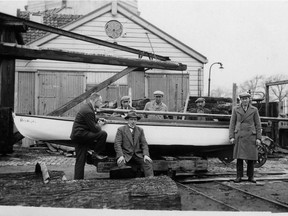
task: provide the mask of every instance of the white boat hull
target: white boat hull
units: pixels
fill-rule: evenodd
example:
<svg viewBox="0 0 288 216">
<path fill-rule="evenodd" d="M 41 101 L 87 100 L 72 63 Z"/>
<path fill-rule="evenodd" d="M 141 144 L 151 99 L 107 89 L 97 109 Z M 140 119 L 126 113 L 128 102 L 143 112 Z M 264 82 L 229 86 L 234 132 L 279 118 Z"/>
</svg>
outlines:
<svg viewBox="0 0 288 216">
<path fill-rule="evenodd" d="M 229 133 L 228 126 L 221 126 L 205 124 L 184 124 L 179 126 L 179 124 L 173 124 L 173 122 L 167 123 L 160 122 L 156 123 L 150 122 L 140 122 L 137 124 L 144 129 L 146 139 L 149 145 L 172 145 L 195 146 L 203 147 L 208 146 L 229 145 Z M 21 134 L 26 137 L 34 140 L 51 141 L 56 140 L 61 141 L 70 140 L 70 136 L 74 119 L 68 119 L 57 117 L 18 115 L 13 114 L 15 125 Z M 120 126 L 126 124 L 126 120 L 120 120 L 107 121 L 109 122 L 102 127 L 108 133 L 107 142 L 114 143 L 117 130 Z"/>
</svg>

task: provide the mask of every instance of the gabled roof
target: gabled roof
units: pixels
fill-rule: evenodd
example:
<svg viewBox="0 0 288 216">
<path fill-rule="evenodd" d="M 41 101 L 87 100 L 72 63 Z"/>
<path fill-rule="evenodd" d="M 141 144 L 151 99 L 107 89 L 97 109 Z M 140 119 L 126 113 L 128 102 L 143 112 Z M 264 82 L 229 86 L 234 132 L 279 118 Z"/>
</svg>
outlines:
<svg viewBox="0 0 288 216">
<path fill-rule="evenodd" d="M 207 58 L 198 52 L 194 50 L 180 41 L 171 36 L 155 26 L 129 10 L 120 2 L 118 2 L 117 12 L 129 19 L 135 23 L 146 29 L 157 36 L 193 58 L 204 64 L 208 62 Z M 52 16 L 51 15 L 44 19 L 44 24 L 59 28 L 60 27 L 67 31 L 71 31 L 76 28 L 96 18 L 101 16 L 106 13 L 111 11 L 112 9 L 111 3 L 106 5 L 87 14 L 83 16 L 77 15 L 71 15 L 53 14 L 51 19 L 48 18 Z M 42 32 L 42 35 L 34 40 L 34 41 L 29 40 L 29 44 L 34 44 L 32 45 L 40 46 L 52 40 L 59 36 L 54 34 L 45 34 L 44 37 Z M 48 21 L 55 19 L 62 19 L 67 21 L 65 25 L 65 21 L 61 22 L 56 21 L 52 22 L 56 25 L 51 25 Z M 23 38 L 25 42 L 25 37 L 23 37 Z M 30 35 L 30 39 L 32 38 Z"/>
</svg>

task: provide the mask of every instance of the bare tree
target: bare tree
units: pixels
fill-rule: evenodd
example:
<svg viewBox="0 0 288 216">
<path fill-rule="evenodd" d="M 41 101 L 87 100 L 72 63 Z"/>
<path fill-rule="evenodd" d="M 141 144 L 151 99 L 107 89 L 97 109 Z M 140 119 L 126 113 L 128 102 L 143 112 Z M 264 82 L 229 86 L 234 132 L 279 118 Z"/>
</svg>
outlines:
<svg viewBox="0 0 288 216">
<path fill-rule="evenodd" d="M 262 75 L 257 75 L 251 79 L 245 81 L 244 83 L 240 84 L 239 89 L 239 93 L 241 92 L 245 92 L 249 91 L 251 93 L 252 97 L 265 97 L 265 77 Z"/>
<path fill-rule="evenodd" d="M 271 99 L 272 100 L 281 102 L 284 98 L 288 96 L 288 84 L 284 84 L 280 85 L 270 86 L 271 93 L 272 93 L 270 97 Z M 288 79 L 288 75 L 278 74 L 276 75 L 271 76 L 266 79 L 266 83 L 272 82 L 283 81 L 281 80 L 286 80 Z"/>
</svg>

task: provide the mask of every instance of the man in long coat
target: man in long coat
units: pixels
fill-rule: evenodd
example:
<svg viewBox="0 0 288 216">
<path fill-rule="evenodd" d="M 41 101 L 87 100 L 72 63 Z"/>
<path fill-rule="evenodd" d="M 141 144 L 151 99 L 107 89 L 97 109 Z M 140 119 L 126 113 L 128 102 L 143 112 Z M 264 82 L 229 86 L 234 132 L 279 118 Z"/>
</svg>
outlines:
<svg viewBox="0 0 288 216">
<path fill-rule="evenodd" d="M 105 119 L 100 119 L 96 117 L 96 109 L 102 105 L 102 97 L 98 93 L 94 93 L 89 97 L 89 102 L 83 105 L 77 114 L 74 121 L 72 131 L 70 137 L 76 144 L 75 150 L 76 154 L 75 170 L 74 175 L 74 179 L 84 179 L 84 169 L 87 157 L 87 151 L 90 149 L 94 150 L 92 157 L 93 157 L 99 160 L 102 160 L 106 158 L 103 154 L 105 150 L 106 141 L 107 137 L 107 133 L 101 128 L 105 123 Z"/>
<path fill-rule="evenodd" d="M 234 145 L 233 158 L 237 159 L 236 170 L 237 168 L 237 176 L 234 182 L 238 183 L 242 181 L 243 173 L 243 160 L 247 160 L 247 171 L 248 181 L 255 183 L 254 174 L 254 162 L 258 159 L 258 155 L 257 146 L 261 144 L 261 124 L 258 109 L 250 104 L 250 97 L 251 97 L 249 93 L 243 93 L 239 95 L 240 99 L 240 104 L 233 108 L 232 115 L 230 120 L 229 133 L 230 142 Z"/>
<path fill-rule="evenodd" d="M 132 165 L 132 166 L 136 164 L 141 166 L 144 172 L 145 177 L 149 177 L 154 175 L 153 170 L 152 161 L 149 154 L 149 150 L 147 141 L 144 134 L 144 130 L 136 125 L 136 123 L 141 117 L 137 115 L 135 111 L 130 111 L 125 118 L 127 121 L 127 125 L 119 127 L 117 131 L 115 139 L 114 147 L 116 154 L 117 163 L 119 167 L 123 166 L 124 164 L 128 165 Z"/>
</svg>

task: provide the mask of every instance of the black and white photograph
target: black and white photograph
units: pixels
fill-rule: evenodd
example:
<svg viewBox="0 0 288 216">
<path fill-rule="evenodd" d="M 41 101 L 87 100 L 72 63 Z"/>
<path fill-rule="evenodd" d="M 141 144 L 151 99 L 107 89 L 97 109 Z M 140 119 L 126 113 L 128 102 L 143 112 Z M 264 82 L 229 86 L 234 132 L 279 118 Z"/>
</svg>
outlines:
<svg viewBox="0 0 288 216">
<path fill-rule="evenodd" d="M 69 215 L 167 215 L 264 215 L 288 213 L 288 74 L 287 70 L 288 42 L 288 0 L 282 0 L 116 0 L 0 0 L 0 216 Z"/>
</svg>

